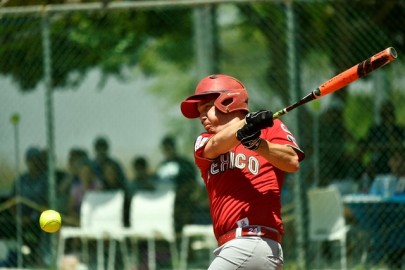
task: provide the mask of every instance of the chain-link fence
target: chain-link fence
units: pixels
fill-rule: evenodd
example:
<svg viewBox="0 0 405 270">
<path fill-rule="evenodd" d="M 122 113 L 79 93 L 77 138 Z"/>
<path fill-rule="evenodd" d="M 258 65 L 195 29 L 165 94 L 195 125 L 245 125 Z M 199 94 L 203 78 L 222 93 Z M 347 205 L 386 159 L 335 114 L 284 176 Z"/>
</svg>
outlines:
<svg viewBox="0 0 405 270">
<path fill-rule="evenodd" d="M 43 209 L 52 208 L 60 210 L 65 226 L 79 224 L 78 204 L 84 193 L 81 188 L 71 188 L 81 178 L 91 182 L 94 167 L 88 163 L 108 152 L 120 165 L 110 160 L 98 176 L 104 184 L 90 184 L 92 189 L 126 188 L 128 195 L 139 189 L 154 189 L 149 183 L 171 171 L 165 160 L 161 139 L 168 133 L 173 134 L 178 152 L 191 160 L 193 141 L 201 130 L 182 118 L 179 111 L 179 102 L 193 92 L 198 79 L 210 73 L 226 73 L 241 79 L 249 90 L 250 110 L 267 109 L 278 110 L 296 101 L 336 74 L 389 47 L 394 47 L 398 53 L 397 60 L 335 93 L 302 106 L 282 118 L 297 138 L 300 146 L 307 153 L 299 173 L 287 175 L 282 195 L 285 233 L 283 240 L 286 269 L 341 268 L 339 241 L 321 241 L 320 245 L 312 245 L 310 210 L 306 194 L 311 188 L 335 186 L 340 192 L 346 225 L 350 225 L 346 238 L 347 267 L 361 269 L 400 268 L 404 261 L 405 241 L 403 232 L 405 213 L 405 153 L 405 89 L 403 56 L 405 49 L 405 4 L 404 0 L 376 1 L 111 1 L 23 7 L 0 7 L 1 126 L 0 171 L 2 196 L 0 207 L 0 238 L 1 248 L 0 267 L 52 268 L 56 261 L 58 234 L 46 234 L 39 229 L 38 216 Z M 177 216 L 184 223 L 210 224 L 206 196 L 196 171 L 180 161 L 181 179 L 195 178 L 195 186 L 179 185 L 184 198 L 178 201 Z M 210 260 L 204 241 L 190 244 L 189 267 L 207 269 Z M 157 245 L 157 269 L 170 268 L 170 254 L 164 242 Z M 146 248 L 141 245 L 138 259 L 141 263 L 140 269 L 147 269 Z M 73 241 L 68 244 L 71 252 L 81 259 L 81 243 Z M 91 269 L 96 269 L 96 255 L 84 262 Z M 124 257 L 118 254 L 115 269 L 123 269 Z M 124 223 L 129 226 L 129 205 L 127 200 Z M 100 134 L 106 134 L 107 141 L 100 140 L 96 145 L 94 139 Z M 96 243 L 90 242 L 90 253 L 96 254 Z M 168 148 L 173 141 L 167 139 Z"/>
</svg>

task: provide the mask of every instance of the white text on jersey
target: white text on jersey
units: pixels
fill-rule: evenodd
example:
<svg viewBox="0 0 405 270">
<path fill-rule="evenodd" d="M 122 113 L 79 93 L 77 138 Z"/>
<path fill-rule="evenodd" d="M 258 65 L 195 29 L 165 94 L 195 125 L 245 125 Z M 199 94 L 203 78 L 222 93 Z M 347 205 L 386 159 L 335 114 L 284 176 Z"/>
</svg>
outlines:
<svg viewBox="0 0 405 270">
<path fill-rule="evenodd" d="M 257 175 L 259 171 L 260 167 L 259 161 L 256 157 L 252 156 L 247 157 L 245 154 L 241 153 L 228 152 L 228 153 L 222 155 L 216 160 L 211 163 L 210 169 L 210 173 L 213 175 L 223 172 L 228 169 L 232 169 L 236 168 L 241 169 L 247 168 L 252 175 Z"/>
</svg>

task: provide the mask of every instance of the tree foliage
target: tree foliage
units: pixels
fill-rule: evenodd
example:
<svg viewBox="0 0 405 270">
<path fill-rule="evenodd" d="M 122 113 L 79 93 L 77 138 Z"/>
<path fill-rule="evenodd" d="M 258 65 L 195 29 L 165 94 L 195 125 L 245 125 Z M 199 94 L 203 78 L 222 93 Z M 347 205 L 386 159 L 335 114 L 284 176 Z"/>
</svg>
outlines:
<svg viewBox="0 0 405 270">
<path fill-rule="evenodd" d="M 387 47 L 392 46 L 399 50 L 405 51 L 405 38 L 403 30 L 399 25 L 405 26 L 405 1 L 390 1 L 383 5 L 377 1 L 358 0 L 360 1 L 299 1 L 293 2 L 296 30 L 295 37 L 298 59 L 305 59 L 308 54 L 314 51 L 323 52 L 331 58 L 333 65 L 337 71 L 341 71 L 353 65 L 359 61 L 365 59 Z M 266 43 L 272 57 L 267 74 L 268 84 L 272 86 L 277 86 L 278 92 L 286 100 L 286 88 L 278 83 L 287 81 L 287 68 L 285 58 L 287 54 L 287 31 L 286 8 L 285 4 L 273 5 L 264 4 L 252 5 L 238 5 L 241 15 L 245 18 L 243 22 L 246 32 L 251 32 L 258 29 L 266 39 Z"/>
<path fill-rule="evenodd" d="M 50 24 L 52 71 L 52 84 L 56 89 L 79 84 L 85 77 L 88 71 L 97 67 L 102 70 L 104 81 L 110 76 L 121 77 L 126 67 L 138 66 L 146 74 L 152 74 L 156 68 L 157 61 L 150 61 L 148 51 L 152 49 L 157 51 L 162 60 L 169 61 L 184 69 L 192 55 L 191 40 L 182 38 L 191 35 L 190 9 L 172 9 L 170 10 L 145 10 L 141 11 L 133 10 L 83 13 L 75 12 L 51 15 L 49 19 Z M 16 80 L 23 91 L 33 90 L 42 79 L 44 74 L 42 61 L 43 57 L 41 29 L 41 17 L 31 15 L 22 17 L 3 16 L 0 20 L 0 40 L 3 45 L 0 49 L 0 72 L 5 75 L 10 75 Z M 178 43 L 181 43 L 182 49 L 178 50 Z"/>
<path fill-rule="evenodd" d="M 145 74 L 150 75 L 159 72 L 159 64 L 163 62 L 171 63 L 179 71 L 187 71 L 192 67 L 194 55 L 193 48 L 192 8 L 157 8 L 148 10 L 99 10 L 92 12 L 76 12 L 52 14 L 49 19 L 51 36 L 52 82 L 53 87 L 60 88 L 79 84 L 90 70 L 96 68 L 102 69 L 104 82 L 110 76 L 123 77 L 125 68 L 136 66 Z M 405 46 L 403 29 L 397 25 L 405 25 L 405 1 L 389 1 L 382 6 L 378 1 L 359 0 L 354 2 L 346 1 L 299 1 L 293 2 L 296 25 L 297 54 L 301 60 L 315 51 L 328 55 L 337 71 L 351 66 L 357 59 L 364 59 L 371 54 L 391 45 L 402 51 Z M 42 19 L 41 14 L 26 16 L 1 16 L 0 21 L 0 73 L 14 78 L 23 91 L 33 90 L 43 78 Z M 262 36 L 270 59 L 265 76 L 267 82 L 286 103 L 288 99 L 287 83 L 289 74 L 286 58 L 288 46 L 286 8 L 285 3 L 237 4 L 239 20 L 235 24 L 246 40 L 259 31 Z M 222 51 L 219 61 L 237 57 Z M 41 4 L 57 3 L 54 1 L 42 1 Z M 39 1 L 24 2 L 33 4 Z"/>
</svg>

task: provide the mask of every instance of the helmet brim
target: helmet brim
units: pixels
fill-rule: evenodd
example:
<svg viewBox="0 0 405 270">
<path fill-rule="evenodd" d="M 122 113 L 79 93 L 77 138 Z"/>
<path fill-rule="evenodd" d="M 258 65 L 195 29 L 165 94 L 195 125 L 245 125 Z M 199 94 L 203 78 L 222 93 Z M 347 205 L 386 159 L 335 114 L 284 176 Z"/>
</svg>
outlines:
<svg viewBox="0 0 405 270">
<path fill-rule="evenodd" d="M 200 102 L 205 101 L 212 99 L 216 99 L 219 95 L 219 93 L 205 93 L 201 94 L 193 95 L 187 98 L 181 104 L 181 111 L 183 115 L 187 118 L 194 119 L 192 118 L 197 118 L 201 115 L 200 114 L 197 108 L 197 104 Z"/>
<path fill-rule="evenodd" d="M 197 109 L 197 103 L 201 101 L 202 100 L 186 100 L 181 103 L 181 111 L 183 115 L 187 118 L 193 119 L 194 118 L 198 118 L 200 114 L 199 113 Z"/>
</svg>

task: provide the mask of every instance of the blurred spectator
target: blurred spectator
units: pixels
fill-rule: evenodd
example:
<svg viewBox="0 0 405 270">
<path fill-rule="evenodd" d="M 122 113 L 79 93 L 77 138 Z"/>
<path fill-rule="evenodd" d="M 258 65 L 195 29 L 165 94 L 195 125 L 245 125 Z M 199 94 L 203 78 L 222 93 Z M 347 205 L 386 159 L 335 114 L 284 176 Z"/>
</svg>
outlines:
<svg viewBox="0 0 405 270">
<path fill-rule="evenodd" d="M 117 167 L 118 173 L 119 178 L 121 183 L 125 183 L 127 180 L 126 176 L 122 167 L 119 161 L 111 157 L 109 152 L 110 150 L 110 145 L 106 138 L 102 137 L 97 137 L 94 142 L 94 146 L 93 144 L 95 155 L 95 159 L 93 160 L 93 164 L 95 172 L 95 173 L 99 179 L 103 180 L 103 168 L 104 164 L 108 162 L 112 163 Z"/>
<path fill-rule="evenodd" d="M 126 195 L 124 211 L 125 226 L 129 226 L 129 212 L 131 200 L 133 195 L 138 191 L 154 191 L 156 188 L 156 183 L 157 179 L 156 175 L 151 172 L 148 161 L 145 157 L 141 156 L 137 156 L 132 160 L 131 167 L 133 172 L 133 176 L 132 180 L 128 182 L 128 187 Z"/>
<path fill-rule="evenodd" d="M 321 156 L 319 158 L 319 186 L 327 186 L 338 179 L 343 179 L 354 176 L 350 175 L 351 173 L 352 164 L 346 159 L 354 159 L 354 157 L 350 157 L 350 153 L 347 153 L 346 147 L 352 139 L 352 137 L 345 127 L 343 114 L 344 112 L 344 102 L 336 98 L 334 98 L 329 108 L 321 116 L 319 126 L 328 128 L 321 128 L 319 131 L 319 143 Z"/>
<path fill-rule="evenodd" d="M 75 220 L 74 224 L 79 225 L 80 223 L 80 209 L 82 201 L 86 192 L 91 190 L 92 191 L 102 190 L 102 183 L 96 175 L 93 168 L 92 164 L 90 160 L 81 160 L 79 167 L 78 174 L 78 182 L 73 183 L 70 190 L 70 196 L 68 206 L 68 213 L 71 218 Z"/>
<path fill-rule="evenodd" d="M 391 153 L 389 158 L 388 163 L 390 171 L 388 174 L 380 174 L 376 176 L 371 186 L 370 190 L 370 194 L 383 196 L 385 197 L 389 197 L 393 195 L 405 195 L 405 147 L 399 147 Z"/>
<path fill-rule="evenodd" d="M 336 174 L 336 179 L 333 179 L 329 186 L 334 186 L 343 196 L 346 195 L 355 193 L 359 191 L 363 193 L 367 188 L 362 181 L 363 181 L 362 177 L 365 169 L 360 159 L 357 155 L 347 152 L 342 154 L 340 164 L 341 171 Z"/>
<path fill-rule="evenodd" d="M 130 193 L 134 193 L 139 190 L 144 190 L 151 191 L 155 190 L 156 186 L 157 176 L 151 172 L 148 160 L 144 157 L 142 156 L 138 156 L 133 159 L 132 164 L 131 163 L 134 177 L 130 183 Z"/>
<path fill-rule="evenodd" d="M 48 204 L 48 184 L 46 174 L 46 164 L 43 163 L 43 157 L 39 148 L 35 147 L 30 147 L 25 154 L 25 159 L 27 171 L 20 176 L 14 184 L 13 191 L 13 195 L 17 196 L 21 196 L 32 201 L 36 203 L 42 207 L 46 207 Z M 39 216 L 38 212 L 29 206 L 23 205 L 22 208 L 22 213 L 25 218 L 30 219 L 37 219 Z M 19 185 L 20 194 L 17 194 L 17 185 Z"/>
<path fill-rule="evenodd" d="M 103 186 L 100 179 L 96 175 L 94 171 L 93 165 L 90 159 L 86 158 L 87 155 L 81 150 L 79 151 L 71 151 L 73 159 L 72 161 L 73 169 L 77 175 L 71 180 L 69 194 L 69 199 L 67 205 L 67 217 L 64 222 L 69 222 L 71 226 L 80 226 L 80 210 L 84 196 L 89 191 L 101 191 Z M 78 238 L 71 238 L 66 243 L 66 254 L 71 252 L 75 253 L 79 250 L 80 242 Z"/>
<path fill-rule="evenodd" d="M 101 188 L 105 191 L 123 191 L 124 195 L 128 194 L 127 185 L 123 178 L 120 177 L 119 170 L 115 163 L 110 160 L 107 160 L 103 165 L 103 171 L 102 178 L 103 188 Z M 123 220 L 124 224 L 128 223 L 127 222 L 127 215 L 128 210 L 126 208 L 125 198 L 124 201 Z"/>
<path fill-rule="evenodd" d="M 63 170 L 56 167 L 55 168 L 55 190 L 56 204 L 57 210 L 61 212 L 61 213 L 65 213 L 64 209 L 66 206 L 69 193 L 67 189 L 65 192 L 59 192 L 61 184 L 63 183 L 65 178 L 67 177 L 68 173 Z M 44 164 L 44 168 L 46 172 L 47 181 L 49 182 L 48 175 L 49 166 L 48 165 L 48 152 L 46 149 L 42 149 L 44 150 L 41 150 L 41 154 L 42 164 Z M 63 204 L 59 201 L 63 199 L 65 199 L 64 203 Z M 55 167 L 56 165 L 56 159 L 55 161 Z"/>
<path fill-rule="evenodd" d="M 387 198 L 394 196 L 405 196 L 405 146 L 399 146 L 391 152 L 388 161 L 389 168 L 390 170 L 388 174 L 377 174 L 373 181 L 370 190 L 370 194 L 380 196 Z M 390 237 L 386 244 L 395 247 L 385 251 L 386 261 L 388 269 L 403 269 L 403 259 L 405 255 L 405 249 L 397 246 L 397 243 L 401 243 L 405 240 L 401 238 L 402 234 L 399 234 L 394 237 Z M 391 211 L 393 210 L 388 208 L 384 211 Z M 398 227 L 402 226 L 393 224 L 392 226 Z M 384 230 L 391 230 L 389 226 Z M 380 217 L 383 219 L 386 217 L 382 216 Z"/>
<path fill-rule="evenodd" d="M 72 185 L 79 182 L 79 170 L 81 163 L 89 158 L 87 151 L 83 149 L 79 148 L 71 148 L 69 152 L 67 168 L 68 170 L 64 178 L 57 187 L 57 192 L 58 208 L 61 213 L 66 214 L 68 210 L 68 206 L 70 194 L 70 190 Z"/>
<path fill-rule="evenodd" d="M 36 249 L 41 244 L 40 237 L 42 234 L 39 226 L 33 226 L 38 222 L 40 213 L 36 207 L 42 207 L 44 208 L 48 206 L 48 185 L 46 173 L 46 166 L 43 162 L 40 148 L 34 147 L 29 147 L 25 154 L 25 159 L 27 171 L 17 178 L 13 187 L 13 196 L 20 196 L 31 201 L 27 204 L 21 204 L 22 224 L 22 233 L 23 242 L 31 251 Z M 41 257 L 38 253 L 32 252 L 24 261 L 25 266 L 29 265 L 32 266 L 38 266 L 44 264 Z"/>
<path fill-rule="evenodd" d="M 377 175 L 382 174 L 386 174 L 390 172 L 389 162 L 389 158 L 394 149 L 405 144 L 405 127 L 398 125 L 397 123 L 394 105 L 393 106 L 392 102 L 387 100 L 381 106 L 379 111 L 380 121 L 371 126 L 365 139 L 360 142 L 361 151 L 366 155 L 370 155 L 370 161 L 367 165 L 367 172 L 370 177 L 373 178 Z"/>
<path fill-rule="evenodd" d="M 127 183 L 124 178 L 121 177 L 120 173 L 120 169 L 117 165 L 116 163 L 111 160 L 107 160 L 103 165 L 102 170 L 102 178 L 101 178 L 103 185 L 103 190 L 121 190 L 125 192 L 127 192 Z"/>
<path fill-rule="evenodd" d="M 159 164 L 157 169 L 158 183 L 158 189 L 164 189 L 173 188 L 176 193 L 174 214 L 175 220 L 175 230 L 177 235 L 179 236 L 184 225 L 187 224 L 193 223 L 193 215 L 195 207 L 194 194 L 198 187 L 196 176 L 196 169 L 193 163 L 186 158 L 179 155 L 177 151 L 175 137 L 167 136 L 161 140 L 161 149 L 164 156 L 163 161 Z"/>
</svg>

